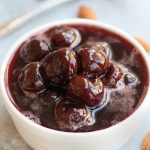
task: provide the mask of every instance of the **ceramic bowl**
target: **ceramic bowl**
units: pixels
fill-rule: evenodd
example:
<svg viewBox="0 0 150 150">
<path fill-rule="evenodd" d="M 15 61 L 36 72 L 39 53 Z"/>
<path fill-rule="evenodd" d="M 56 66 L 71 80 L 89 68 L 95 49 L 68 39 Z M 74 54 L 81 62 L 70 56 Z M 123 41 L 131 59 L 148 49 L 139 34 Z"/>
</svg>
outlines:
<svg viewBox="0 0 150 150">
<path fill-rule="evenodd" d="M 138 49 L 145 61 L 145 63 L 148 69 L 148 76 L 150 75 L 150 71 L 149 66 L 150 66 L 149 59 L 144 49 L 136 40 L 126 33 L 117 28 L 102 22 L 82 19 L 74 19 L 70 20 L 66 20 L 49 23 L 36 28 L 29 32 L 18 40 L 10 49 L 6 54 L 2 62 L 0 72 L 0 88 L 3 102 L 9 113 L 18 131 L 23 138 L 33 149 L 38 150 L 116 150 L 122 147 L 131 137 L 135 132 L 138 126 L 141 122 L 142 115 L 150 104 L 150 90 L 149 86 L 146 94 L 144 100 L 137 110 L 127 118 L 116 125 L 110 127 L 102 130 L 90 132 L 80 133 L 73 133 L 58 131 L 51 129 L 46 128 L 35 123 L 31 121 L 22 115 L 14 106 L 9 97 L 7 93 L 7 86 L 5 82 L 7 80 L 6 71 L 7 66 L 10 59 L 13 54 L 22 42 L 33 34 L 42 30 L 58 25 L 68 24 L 89 25 L 95 26 L 109 30 L 119 35 L 128 41 L 132 44 Z"/>
</svg>

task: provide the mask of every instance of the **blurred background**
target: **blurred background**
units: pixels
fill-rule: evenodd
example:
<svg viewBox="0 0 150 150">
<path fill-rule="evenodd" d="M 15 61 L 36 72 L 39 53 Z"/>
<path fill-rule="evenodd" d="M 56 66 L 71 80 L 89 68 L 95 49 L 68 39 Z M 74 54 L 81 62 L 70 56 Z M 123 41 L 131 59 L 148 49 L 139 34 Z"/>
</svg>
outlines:
<svg viewBox="0 0 150 150">
<path fill-rule="evenodd" d="M 45 23 L 51 22 L 55 20 L 59 20 L 71 18 L 77 18 L 78 16 L 79 7 L 82 5 L 89 6 L 95 11 L 97 16 L 97 20 L 105 22 L 120 28 L 128 33 L 133 36 L 137 36 L 142 38 L 150 42 L 150 10 L 149 8 L 150 4 L 150 0 L 72 0 L 63 3 L 63 0 L 61 0 L 61 4 L 58 5 L 45 11 L 36 16 L 12 32 L 4 36 L 0 37 L 0 65 L 2 60 L 2 59 L 7 52 L 11 45 L 21 36 L 26 33 L 33 28 Z M 0 150 L 31 150 L 22 139 L 17 132 L 7 112 L 3 106 L 2 102 L 0 100 Z M 42 4 L 49 1 L 49 4 L 58 1 L 56 0 L 0 0 L 0 25 L 12 19 L 17 16 L 19 16 L 24 13 L 29 11 Z M 150 115 L 150 108 L 145 114 L 143 121 L 139 126 L 139 128 L 135 135 L 132 138 L 121 150 L 140 150 L 141 141 L 145 135 L 150 129 L 150 120 L 148 119 Z"/>
</svg>

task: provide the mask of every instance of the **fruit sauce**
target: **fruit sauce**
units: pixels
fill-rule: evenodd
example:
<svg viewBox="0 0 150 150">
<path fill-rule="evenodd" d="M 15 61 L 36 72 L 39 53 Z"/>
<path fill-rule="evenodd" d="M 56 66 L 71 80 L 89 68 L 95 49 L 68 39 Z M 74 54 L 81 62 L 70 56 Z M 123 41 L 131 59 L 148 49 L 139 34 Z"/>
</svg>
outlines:
<svg viewBox="0 0 150 150">
<path fill-rule="evenodd" d="M 12 101 L 15 106 L 21 113 L 32 121 L 45 127 L 52 129 L 69 132 L 87 132 L 105 129 L 118 123 L 125 119 L 135 111 L 142 102 L 147 91 L 148 85 L 148 71 L 142 56 L 134 46 L 122 37 L 110 31 L 93 26 L 83 25 L 63 25 L 49 28 L 34 34 L 20 45 L 13 55 L 9 63 L 7 70 L 8 84 L 8 92 Z"/>
</svg>

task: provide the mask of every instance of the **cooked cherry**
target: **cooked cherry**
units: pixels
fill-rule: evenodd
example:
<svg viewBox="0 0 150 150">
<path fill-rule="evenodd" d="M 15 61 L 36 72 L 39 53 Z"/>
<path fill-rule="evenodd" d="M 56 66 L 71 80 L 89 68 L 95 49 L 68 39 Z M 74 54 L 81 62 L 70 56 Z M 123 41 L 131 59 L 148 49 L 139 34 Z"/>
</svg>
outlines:
<svg viewBox="0 0 150 150">
<path fill-rule="evenodd" d="M 63 48 L 59 50 L 52 53 L 47 56 L 46 57 L 43 62 L 43 67 L 45 74 L 48 78 L 51 83 L 58 86 L 59 85 L 66 84 L 71 76 L 75 75 L 77 72 L 78 63 L 77 60 L 75 52 L 69 48 Z"/>
<path fill-rule="evenodd" d="M 29 111 L 22 111 L 22 113 L 25 117 L 34 122 L 38 124 L 41 124 L 40 119 L 31 112 Z"/>
<path fill-rule="evenodd" d="M 112 50 L 110 46 L 107 42 L 96 42 L 95 45 L 95 49 L 97 46 L 97 49 L 102 46 L 103 48 L 104 46 L 104 50 L 103 50 L 109 58 L 110 60 L 112 57 Z M 94 44 L 93 47 L 94 49 Z"/>
<path fill-rule="evenodd" d="M 24 61 L 27 62 L 39 61 L 40 60 L 44 57 L 49 53 L 49 48 L 47 43 L 43 40 L 33 38 L 33 39 L 30 40 L 25 42 L 22 48 L 21 49 L 20 54 Z"/>
<path fill-rule="evenodd" d="M 70 82 L 67 89 L 68 89 L 68 93 L 71 98 L 80 100 L 83 103 L 90 107 L 95 107 L 99 105 L 102 101 L 104 89 L 103 84 L 101 80 L 97 78 L 92 81 L 89 80 L 81 76 L 75 76 Z"/>
<path fill-rule="evenodd" d="M 110 46 L 107 42 L 88 42 L 86 43 L 80 47 L 81 48 L 77 50 L 81 51 L 79 50 L 82 49 L 86 48 L 93 49 L 97 50 L 102 51 L 107 55 L 109 59 L 112 57 L 112 50 Z"/>
<path fill-rule="evenodd" d="M 55 49 L 59 49 L 65 47 L 69 47 L 73 48 L 77 46 L 80 42 L 81 41 L 81 37 L 79 31 L 73 28 L 65 26 L 66 27 L 60 27 L 56 28 L 53 32 L 52 30 L 51 37 L 51 45 L 52 49 L 57 50 Z"/>
<path fill-rule="evenodd" d="M 32 62 L 34 63 L 31 63 L 25 66 L 22 71 L 21 74 L 20 74 L 18 79 L 19 83 L 21 89 L 26 95 L 27 96 L 31 98 L 35 98 L 35 96 L 36 92 L 37 92 L 41 91 L 45 89 L 46 85 L 45 79 L 43 77 L 41 73 L 40 66 L 41 65 L 37 62 Z"/>
<path fill-rule="evenodd" d="M 104 52 L 89 48 L 81 48 L 79 52 L 78 50 L 81 61 L 83 71 L 89 74 L 101 74 L 106 71 L 106 70 L 109 66 L 109 60 L 105 53 Z"/>
<path fill-rule="evenodd" d="M 123 74 L 123 72 L 122 68 L 115 64 L 111 63 L 110 62 L 110 66 L 103 80 L 103 83 L 108 86 L 113 88 L 114 86 L 115 88 L 118 82 L 121 78 Z"/>
<path fill-rule="evenodd" d="M 37 99 L 38 100 L 42 102 L 43 104 L 48 105 L 55 101 L 58 97 L 58 94 L 55 92 L 48 90 L 50 91 L 43 91 L 43 92 L 38 94 Z"/>
<path fill-rule="evenodd" d="M 67 98 L 61 98 L 57 104 L 56 107 L 55 112 L 55 116 L 56 122 L 60 130 L 70 131 L 74 131 L 84 126 L 89 126 L 93 124 L 94 122 L 93 118 L 92 118 L 90 110 L 84 105 L 83 104 L 76 101 L 73 101 Z"/>
</svg>

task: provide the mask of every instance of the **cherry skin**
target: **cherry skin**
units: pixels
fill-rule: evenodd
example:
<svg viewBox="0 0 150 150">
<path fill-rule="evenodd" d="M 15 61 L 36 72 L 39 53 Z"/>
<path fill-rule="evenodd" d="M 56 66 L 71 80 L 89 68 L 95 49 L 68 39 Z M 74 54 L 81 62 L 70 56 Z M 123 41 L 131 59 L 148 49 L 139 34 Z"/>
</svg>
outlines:
<svg viewBox="0 0 150 150">
<path fill-rule="evenodd" d="M 107 56 L 103 51 L 99 51 L 94 49 L 88 48 L 83 48 L 82 50 L 82 48 L 78 51 L 79 55 L 80 59 L 81 59 L 81 63 L 83 72 L 85 72 L 87 74 L 96 74 L 100 75 L 100 74 L 104 73 L 109 66 L 109 60 Z"/>
<path fill-rule="evenodd" d="M 118 82 L 121 78 L 123 74 L 123 72 L 122 68 L 115 64 L 111 63 L 110 62 L 110 66 L 103 80 L 103 83 L 109 87 L 113 88 L 117 87 L 117 84 Z"/>
<path fill-rule="evenodd" d="M 73 101 L 67 98 L 61 98 L 57 104 L 56 107 L 55 112 L 55 116 L 56 122 L 58 126 L 59 129 L 65 131 L 73 131 L 77 130 L 82 127 L 85 126 L 89 126 L 93 124 L 94 122 L 91 116 L 91 113 L 89 109 L 84 105 L 83 104 L 76 101 Z"/>
<path fill-rule="evenodd" d="M 34 38 L 30 40 L 25 42 L 22 48 L 21 49 L 20 54 L 23 60 L 28 63 L 29 62 L 39 61 L 40 60 L 48 54 L 50 50 L 49 51 L 49 47 L 47 43 L 43 40 L 38 39 Z"/>
<path fill-rule="evenodd" d="M 88 48 L 94 49 L 99 51 L 103 51 L 107 56 L 110 60 L 112 56 L 112 50 L 110 46 L 107 42 L 87 42 L 80 47 L 81 49 Z"/>
<path fill-rule="evenodd" d="M 39 92 L 45 89 L 46 85 L 46 82 L 42 75 L 40 67 L 40 64 L 38 62 L 35 62 L 31 63 L 25 66 L 20 74 L 18 79 L 19 85 L 21 89 L 26 95 L 26 96 L 31 98 L 35 98 L 37 92 Z"/>
<path fill-rule="evenodd" d="M 112 50 L 110 46 L 107 42 L 95 42 L 97 43 L 93 44 L 92 48 L 94 48 L 98 50 L 101 48 L 99 47 L 103 47 L 104 49 L 103 50 L 104 52 L 108 57 L 110 60 L 112 57 Z"/>
<path fill-rule="evenodd" d="M 55 50 L 65 47 L 69 47 L 73 48 L 77 46 L 80 42 L 81 40 L 81 36 L 78 30 L 75 29 L 70 27 L 65 26 L 63 27 L 59 27 L 53 30 L 55 31 L 52 31 L 51 36 L 51 46 L 53 50 Z"/>
<path fill-rule="evenodd" d="M 90 107 L 95 107 L 101 104 L 103 98 L 104 88 L 102 81 L 98 78 L 92 80 L 94 81 L 91 81 L 84 77 L 80 76 L 75 76 L 69 83 L 68 88 L 67 86 L 68 95 L 73 99 L 77 99 L 86 105 Z"/>
<path fill-rule="evenodd" d="M 52 53 L 47 56 L 46 57 L 43 61 L 43 66 L 44 72 L 47 77 L 52 84 L 56 86 L 63 85 L 64 85 L 69 81 L 70 77 L 76 74 L 78 69 L 78 64 L 76 54 L 74 51 L 69 48 L 63 48 L 59 50 Z"/>
</svg>

